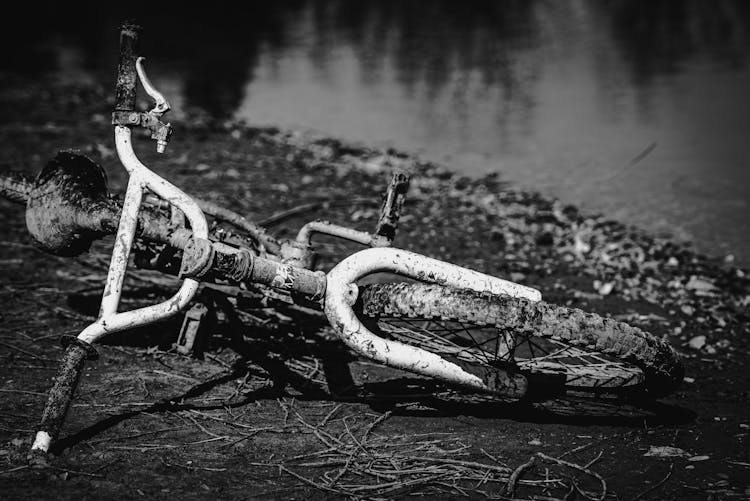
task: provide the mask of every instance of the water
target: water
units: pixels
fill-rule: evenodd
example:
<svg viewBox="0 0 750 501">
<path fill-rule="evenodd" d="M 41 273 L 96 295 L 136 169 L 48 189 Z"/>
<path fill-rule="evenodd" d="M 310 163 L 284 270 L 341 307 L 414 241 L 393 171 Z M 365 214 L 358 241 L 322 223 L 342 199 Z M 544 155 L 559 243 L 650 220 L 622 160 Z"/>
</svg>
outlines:
<svg viewBox="0 0 750 501">
<path fill-rule="evenodd" d="M 147 12 L 145 48 L 154 81 L 179 105 L 200 106 L 213 115 L 246 119 L 250 124 L 305 128 L 348 139 L 415 152 L 470 176 L 497 171 L 508 181 L 658 233 L 694 242 L 699 250 L 715 255 L 733 254 L 742 265 L 750 264 L 750 92 L 749 46 L 750 7 L 741 1 L 600 1 L 420 2 L 372 0 L 315 2 L 299 0 L 227 12 L 187 7 L 178 13 L 135 5 Z M 65 74 L 110 78 L 117 49 L 111 32 L 124 12 L 93 3 L 84 13 L 57 10 L 43 30 L 45 35 L 27 49 L 36 51 L 34 69 L 56 67 Z M 11 61 L 21 71 L 30 71 L 21 56 Z M 53 20 L 64 15 L 71 23 L 63 27 Z"/>
</svg>

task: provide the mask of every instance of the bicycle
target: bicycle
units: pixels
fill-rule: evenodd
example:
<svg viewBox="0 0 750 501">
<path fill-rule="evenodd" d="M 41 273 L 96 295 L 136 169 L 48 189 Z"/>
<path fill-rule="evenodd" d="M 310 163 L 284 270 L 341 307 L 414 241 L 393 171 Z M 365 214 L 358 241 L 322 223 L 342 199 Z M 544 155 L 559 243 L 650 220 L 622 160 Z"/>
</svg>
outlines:
<svg viewBox="0 0 750 501">
<path fill-rule="evenodd" d="M 74 338 L 70 338 L 32 446 L 32 456 L 44 456 L 61 428 L 86 359 L 96 355 L 93 345 L 107 334 L 149 324 L 174 315 L 188 307 L 202 281 L 239 284 L 261 295 L 279 300 L 280 307 L 321 310 L 341 341 L 359 355 L 382 364 L 441 381 L 458 390 L 491 398 L 518 399 L 569 392 L 590 394 L 641 394 L 653 399 L 670 393 L 682 380 L 683 370 L 677 353 L 667 343 L 635 327 L 583 311 L 545 304 L 539 290 L 391 246 L 410 180 L 404 174 L 395 174 L 387 191 L 374 234 L 323 221 L 305 224 L 295 238 L 281 241 L 237 213 L 191 197 L 141 163 L 132 147 L 133 128 L 146 128 L 162 153 L 171 138 L 171 125 L 160 121 L 170 104 L 148 79 L 138 49 L 141 28 L 128 22 L 121 27 L 115 106 L 112 117 L 117 155 L 130 177 L 122 204 L 108 195 L 103 169 L 84 157 L 61 152 L 32 182 L 15 178 L 2 179 L 0 193 L 27 206 L 26 225 L 39 246 L 55 255 L 74 256 L 88 249 L 94 240 L 106 234 L 116 234 L 98 319 Z M 176 260 L 182 284 L 176 294 L 164 302 L 125 312 L 118 311 L 128 261 L 132 253 L 144 255 L 158 270 L 174 273 Z M 326 273 L 313 269 L 316 255 L 311 243 L 314 234 L 324 234 L 371 247 L 350 255 Z M 364 284 L 360 280 L 379 271 L 413 279 L 409 282 Z M 136 89 L 138 80 L 156 105 L 147 112 L 136 111 Z M 234 232 L 208 225 L 206 214 L 235 228 Z"/>
</svg>

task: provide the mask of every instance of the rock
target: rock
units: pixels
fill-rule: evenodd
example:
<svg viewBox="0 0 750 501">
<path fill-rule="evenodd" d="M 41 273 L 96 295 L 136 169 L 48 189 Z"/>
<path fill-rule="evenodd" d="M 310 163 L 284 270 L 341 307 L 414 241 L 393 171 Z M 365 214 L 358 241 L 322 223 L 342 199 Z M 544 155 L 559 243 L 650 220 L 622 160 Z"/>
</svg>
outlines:
<svg viewBox="0 0 750 501">
<path fill-rule="evenodd" d="M 590 253 L 591 247 L 588 243 L 583 240 L 580 232 L 575 234 L 574 239 L 574 250 L 575 254 L 582 258 L 585 254 Z"/>
<path fill-rule="evenodd" d="M 525 274 L 518 272 L 512 272 L 511 271 L 510 276 L 511 281 L 518 283 L 522 283 L 524 279 L 525 280 L 526 276 Z"/>
<path fill-rule="evenodd" d="M 705 292 L 715 290 L 716 288 L 713 283 L 712 283 L 707 280 L 699 278 L 693 274 L 684 288 L 698 292 Z"/>
<path fill-rule="evenodd" d="M 703 348 L 706 344 L 706 336 L 704 335 L 694 336 L 688 343 L 688 346 L 693 349 L 695 350 L 699 350 Z"/>
</svg>

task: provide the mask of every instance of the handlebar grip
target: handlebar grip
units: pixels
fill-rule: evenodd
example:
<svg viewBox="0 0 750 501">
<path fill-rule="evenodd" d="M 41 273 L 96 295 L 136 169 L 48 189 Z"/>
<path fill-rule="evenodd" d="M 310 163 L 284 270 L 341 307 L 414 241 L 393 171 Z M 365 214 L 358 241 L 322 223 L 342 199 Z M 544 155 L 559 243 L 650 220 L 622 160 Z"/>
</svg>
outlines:
<svg viewBox="0 0 750 501">
<path fill-rule="evenodd" d="M 140 34 L 142 30 L 141 26 L 129 21 L 125 21 L 120 28 L 120 51 L 117 76 L 116 89 L 115 111 L 131 111 L 135 110 L 136 102 L 136 93 L 137 75 L 135 65 L 136 59 L 138 56 Z"/>
<path fill-rule="evenodd" d="M 90 344 L 74 339 L 68 346 L 61 361 L 57 376 L 50 391 L 38 430 L 36 439 L 32 449 L 47 452 L 51 441 L 55 440 L 61 428 L 80 378 L 86 358 L 90 357 L 94 351 Z"/>
</svg>

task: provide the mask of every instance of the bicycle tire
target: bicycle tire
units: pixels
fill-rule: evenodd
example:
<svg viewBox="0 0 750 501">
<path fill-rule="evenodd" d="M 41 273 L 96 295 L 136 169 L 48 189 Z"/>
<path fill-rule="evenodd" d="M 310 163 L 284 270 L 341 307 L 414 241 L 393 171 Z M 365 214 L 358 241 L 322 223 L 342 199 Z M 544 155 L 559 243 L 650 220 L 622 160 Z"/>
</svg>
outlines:
<svg viewBox="0 0 750 501">
<path fill-rule="evenodd" d="M 361 286 L 357 307 L 368 327 L 377 334 L 436 353 L 489 383 L 498 380 L 497 371 L 522 374 L 529 382 L 528 396 L 565 392 L 594 394 L 623 393 L 654 398 L 669 394 L 682 381 L 683 369 L 678 355 L 668 343 L 636 327 L 585 311 L 501 295 L 493 295 L 429 284 L 409 283 L 381 283 Z M 449 327 L 450 323 L 459 325 L 454 330 Z"/>
</svg>

